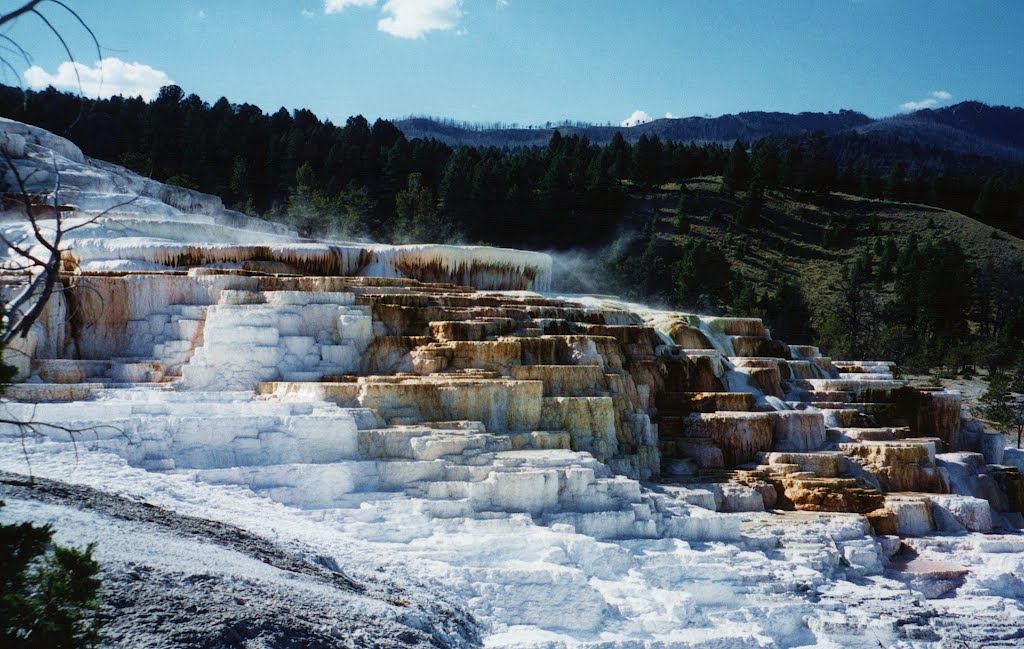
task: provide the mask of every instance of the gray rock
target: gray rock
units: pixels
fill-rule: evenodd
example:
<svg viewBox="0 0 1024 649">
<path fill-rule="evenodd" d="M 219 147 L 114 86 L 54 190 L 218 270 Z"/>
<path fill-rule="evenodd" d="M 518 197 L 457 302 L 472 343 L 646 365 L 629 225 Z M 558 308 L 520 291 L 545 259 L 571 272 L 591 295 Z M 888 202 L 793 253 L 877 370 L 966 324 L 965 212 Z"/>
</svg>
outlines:
<svg viewBox="0 0 1024 649">
<path fill-rule="evenodd" d="M 341 566 L 337 558 L 318 555 L 302 547 L 285 547 L 232 525 L 188 516 L 86 487 L 37 478 L 31 486 L 24 476 L 0 472 L 0 498 L 10 504 L 0 514 L 16 509 L 60 516 L 61 520 L 81 521 L 81 525 L 55 525 L 59 542 L 81 546 L 96 539 L 102 579 L 103 647 L 259 648 L 397 647 L 467 647 L 479 645 L 480 637 L 472 617 L 442 594 L 412 582 L 398 583 L 402 576 L 372 571 L 366 566 Z M 123 547 L 123 538 L 132 538 L 132 547 Z"/>
</svg>

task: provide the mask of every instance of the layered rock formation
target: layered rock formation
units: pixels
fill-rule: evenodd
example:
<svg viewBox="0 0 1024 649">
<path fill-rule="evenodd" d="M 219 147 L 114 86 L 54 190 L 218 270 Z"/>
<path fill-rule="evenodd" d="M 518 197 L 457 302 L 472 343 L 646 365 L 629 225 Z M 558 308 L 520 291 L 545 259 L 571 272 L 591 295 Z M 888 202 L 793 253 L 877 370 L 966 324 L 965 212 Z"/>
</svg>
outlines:
<svg viewBox="0 0 1024 649">
<path fill-rule="evenodd" d="M 849 570 L 860 576 L 880 573 L 903 537 L 945 532 L 1008 530 L 1024 526 L 1024 460 L 962 417 L 959 394 L 910 388 L 890 362 L 832 361 L 813 348 L 774 341 L 759 319 L 711 317 L 656 311 L 606 298 L 551 295 L 549 258 L 542 254 L 480 247 L 301 242 L 279 228 L 227 212 L 213 198 L 168 188 L 85 158 L 71 144 L 36 129 L 8 123 L 0 145 L 27 170 L 49 165 L 59 171 L 71 222 L 81 222 L 134 192 L 142 196 L 69 236 L 60 288 L 22 346 L 7 353 L 23 374 L 4 399 L 5 418 L 34 425 L 5 425 L 0 434 L 8 440 L 82 442 L 156 475 L 189 475 L 205 485 L 241 486 L 278 503 L 329 518 L 351 516 L 365 537 L 404 538 L 403 520 L 429 521 L 431 526 L 536 526 L 591 539 L 675 539 L 681 543 L 725 542 L 774 549 L 796 529 L 831 530 L 821 570 Z M 501 621 L 501 597 L 529 597 L 501 586 L 495 572 L 475 594 L 481 610 Z M 523 602 L 504 624 L 572 628 Z M 778 510 L 779 533 L 752 532 L 750 519 L 726 514 Z M 5 233 L 24 228 L 16 210 L 6 214 Z M 786 561 L 801 555 L 800 543 L 791 539 Z M 603 603 L 586 622 L 599 629 Z"/>
<path fill-rule="evenodd" d="M 760 321 L 652 311 L 612 300 L 549 298 L 550 258 L 534 253 L 478 247 L 402 246 L 297 241 L 281 228 L 226 211 L 214 198 L 159 184 L 84 157 L 74 145 L 32 127 L 5 122 L 4 145 L 40 197 L 59 174 L 62 202 L 68 202 L 67 225 L 101 216 L 75 234 L 65 251 L 62 284 L 19 354 L 8 354 L 35 385 L 19 387 L 11 394 L 31 402 L 102 395 L 111 399 L 133 384 L 169 386 L 181 391 L 246 391 L 267 402 L 331 404 L 342 414 L 358 409 L 378 437 L 491 436 L 496 449 L 585 452 L 614 475 L 695 484 L 694 490 L 731 481 L 730 491 L 755 490 L 725 507 L 869 513 L 887 531 L 904 506 L 888 506 L 885 493 L 959 493 L 977 508 L 994 507 L 1002 524 L 1019 523 L 1016 478 L 998 456 L 976 461 L 962 452 L 999 453 L 1000 445 L 961 428 L 960 398 L 954 393 L 909 389 L 890 362 L 834 362 L 807 346 L 789 346 L 771 338 Z M 165 455 L 132 437 L 130 417 L 121 423 L 126 455 L 149 466 L 179 467 L 174 427 L 158 433 Z M 272 440 L 302 445 L 306 440 L 262 425 L 229 437 L 264 464 L 275 464 Z M 26 227 L 17 209 L 8 212 L 6 232 Z M 48 406 L 35 404 L 32 416 L 47 418 Z"/>
</svg>

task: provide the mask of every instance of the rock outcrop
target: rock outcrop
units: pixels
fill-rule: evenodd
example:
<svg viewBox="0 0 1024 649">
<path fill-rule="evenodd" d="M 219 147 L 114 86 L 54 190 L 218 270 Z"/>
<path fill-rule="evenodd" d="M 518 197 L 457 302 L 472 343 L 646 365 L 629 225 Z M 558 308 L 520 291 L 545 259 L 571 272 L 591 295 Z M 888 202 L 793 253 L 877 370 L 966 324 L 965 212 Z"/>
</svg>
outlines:
<svg viewBox="0 0 1024 649">
<path fill-rule="evenodd" d="M 548 297 L 551 261 L 543 254 L 470 246 L 398 246 L 300 241 L 277 227 L 226 211 L 216 198 L 168 187 L 87 158 L 72 144 L 33 127 L 4 121 L 4 149 L 19 162 L 41 196 L 58 173 L 70 222 L 98 217 L 68 238 L 62 284 L 19 354 L 24 378 L 34 381 L 10 393 L 31 402 L 36 417 L 69 409 L 49 402 L 64 389 L 68 398 L 118 398 L 134 385 L 174 387 L 180 394 L 244 391 L 258 404 L 280 403 L 285 430 L 263 421 L 225 427 L 221 453 L 272 465 L 307 444 L 318 422 L 330 426 L 327 414 L 300 424 L 289 418 L 298 401 L 350 423 L 357 411 L 365 429 L 403 439 L 460 436 L 479 440 L 458 451 L 536 452 L 542 465 L 556 452 L 584 453 L 601 464 L 595 474 L 705 484 L 708 476 L 759 485 L 748 506 L 867 513 L 885 508 L 883 494 L 913 492 L 980 497 L 1011 518 L 1019 506 L 1013 468 L 999 468 L 1000 459 L 954 473 L 937 464 L 937 454 L 981 450 L 978 435 L 960 435 L 960 401 L 957 393 L 911 389 L 889 362 L 832 361 L 810 346 L 790 346 L 772 339 L 760 319 L 708 317 L 643 309 L 608 299 Z M 123 454 L 149 466 L 197 465 L 196 456 L 176 450 L 194 448 L 171 407 L 164 429 L 148 421 L 145 442 L 125 431 Z M 356 459 L 357 441 L 340 443 L 335 459 Z M 14 210 L 4 223 L 9 233 L 25 227 Z M 138 428 L 127 416 L 121 430 Z M 546 512 L 555 503 L 526 508 Z M 212 459 L 195 468 L 216 468 Z"/>
<path fill-rule="evenodd" d="M 707 317 L 647 309 L 608 298 L 551 295 L 549 257 L 539 253 L 478 247 L 301 241 L 280 228 L 225 211 L 215 199 L 160 185 L 87 158 L 57 137 L 8 123 L 0 146 L 29 170 L 56 161 L 73 223 L 94 216 L 129 195 L 139 195 L 68 237 L 61 286 L 17 353 L 23 379 L 5 394 L 5 420 L 32 422 L 33 441 L 70 442 L 88 438 L 90 448 L 118 455 L 132 467 L 156 474 L 186 473 L 205 485 L 239 486 L 294 509 L 312 512 L 363 512 L 355 518 L 384 536 L 403 536 L 400 520 L 409 517 L 443 526 L 531 524 L 592 539 L 655 539 L 683 543 L 728 542 L 773 549 L 805 519 L 829 530 L 828 570 L 848 569 L 857 575 L 879 574 L 895 549 L 886 537 L 1016 529 L 1024 524 L 1024 473 L 1003 460 L 1002 446 L 963 423 L 958 393 L 912 389 L 891 362 L 834 361 L 810 346 L 791 346 L 772 338 L 759 319 Z M 774 511 L 785 531 L 758 536 L 737 513 Z M 523 602 L 516 608 L 528 623 L 551 629 L 570 622 Z M 496 596 L 520 597 L 490 576 L 481 607 L 500 618 Z M 23 440 L 25 426 L 0 425 L 0 439 Z M 606 611 L 596 603 L 587 623 L 598 629 Z M 8 233 L 24 227 L 13 211 L 2 224 Z M 786 558 L 804 557 L 794 540 Z"/>
</svg>

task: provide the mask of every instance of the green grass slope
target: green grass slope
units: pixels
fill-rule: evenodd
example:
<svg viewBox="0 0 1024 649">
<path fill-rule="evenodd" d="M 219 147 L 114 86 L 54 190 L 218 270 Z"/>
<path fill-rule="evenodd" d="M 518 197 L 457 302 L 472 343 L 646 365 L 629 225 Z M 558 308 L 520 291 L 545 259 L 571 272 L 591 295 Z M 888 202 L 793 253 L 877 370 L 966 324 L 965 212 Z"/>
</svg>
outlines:
<svg viewBox="0 0 1024 649">
<path fill-rule="evenodd" d="M 760 219 L 741 225 L 746 191 L 731 195 L 722 189 L 719 177 L 688 179 L 684 209 L 689 225 L 687 232 L 680 232 L 677 210 L 681 195 L 678 183 L 630 193 L 618 240 L 595 256 L 601 259 L 590 266 L 576 264 L 567 288 L 581 290 L 597 284 L 609 287 L 601 292 L 616 292 L 649 304 L 707 312 L 700 302 L 695 306 L 679 294 L 676 269 L 687 248 L 704 241 L 722 250 L 733 272 L 729 290 L 710 308 L 711 312 L 768 317 L 767 297 L 784 279 L 798 282 L 807 308 L 794 310 L 790 318 L 810 319 L 811 328 L 788 335 L 789 343 L 808 336 L 834 351 L 899 355 L 899 341 L 874 348 L 853 349 L 835 338 L 837 305 L 845 299 L 842 290 L 856 259 L 890 239 L 901 250 L 912 240 L 919 245 L 945 240 L 960 245 L 973 279 L 988 262 L 1019 269 L 1024 261 L 1024 241 L 958 213 L 923 205 L 875 200 L 839 193 L 811 194 L 786 189 L 765 191 Z M 964 307 L 968 320 L 957 336 L 938 341 L 934 336 L 916 345 L 914 365 L 920 369 L 946 364 L 952 347 L 988 344 L 1006 347 L 1005 337 L 1000 343 L 993 328 L 970 307 Z M 888 276 L 884 280 L 872 279 L 865 284 L 879 310 L 876 323 L 883 329 L 896 318 L 885 310 L 895 297 L 896 277 Z M 943 301 L 945 286 L 940 280 L 940 289 L 921 296 L 923 300 Z M 743 285 L 754 288 L 755 301 L 737 299 Z M 1016 352 L 1009 349 L 1003 362 L 1011 362 Z M 583 279 L 572 287 L 572 275 Z M 899 334 L 917 336 L 918 330 Z M 1024 294 L 1013 299 L 1024 303 Z M 830 315 L 832 336 L 827 332 Z"/>
<path fill-rule="evenodd" d="M 961 214 L 924 205 L 873 200 L 840 193 L 811 195 L 789 190 L 766 191 L 760 224 L 744 228 L 735 224 L 743 203 L 744 191 L 732 197 L 722 190 L 719 177 L 707 177 L 688 181 L 687 188 L 694 198 L 689 210 L 690 232 L 685 235 L 676 233 L 676 208 L 679 201 L 679 185 L 666 185 L 653 192 L 632 195 L 624 222 L 626 230 L 641 230 L 652 217 L 656 218 L 658 237 L 682 248 L 688 240 L 704 239 L 714 242 L 725 251 L 735 273 L 756 286 L 762 286 L 765 277 L 772 269 L 798 279 L 809 298 L 826 293 L 836 286 L 844 270 L 864 249 L 872 247 L 877 238 L 891 237 L 900 245 L 911 238 L 924 239 L 943 236 L 958 241 L 976 267 L 995 259 L 1024 259 L 1024 241 Z M 833 242 L 826 245 L 829 229 L 836 232 Z"/>
</svg>

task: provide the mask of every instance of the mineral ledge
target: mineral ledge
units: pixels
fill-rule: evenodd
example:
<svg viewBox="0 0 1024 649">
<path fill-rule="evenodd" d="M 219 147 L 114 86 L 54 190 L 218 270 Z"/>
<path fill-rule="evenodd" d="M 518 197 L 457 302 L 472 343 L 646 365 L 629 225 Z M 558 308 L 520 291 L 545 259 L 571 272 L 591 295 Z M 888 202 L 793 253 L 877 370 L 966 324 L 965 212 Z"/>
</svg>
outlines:
<svg viewBox="0 0 1024 649">
<path fill-rule="evenodd" d="M 130 490 L 133 479 L 153 484 L 186 476 L 205 489 L 244 488 L 250 500 L 275 503 L 307 521 L 411 565 L 464 599 L 492 646 L 939 647 L 960 632 L 986 646 L 1020 646 L 1022 639 L 1024 455 L 971 420 L 956 392 L 910 388 L 891 362 L 826 359 L 816 347 L 787 345 L 772 338 L 760 320 L 664 312 L 605 298 L 551 294 L 551 258 L 540 253 L 472 246 L 428 245 L 399 246 L 301 240 L 281 227 L 226 210 L 215 197 L 157 183 L 85 155 L 70 141 L 6 119 L 0 125 L 0 144 L 42 199 L 50 199 L 58 173 L 69 225 L 110 210 L 66 239 L 61 285 L 30 333 L 6 354 L 22 375 L 2 399 L 6 418 L 88 429 L 90 461 L 110 464 L 94 478 L 104 488 Z M 24 451 L 21 428 L 1 428 L 3 467 L 17 471 L 24 452 L 41 466 L 76 440 L 60 429 L 41 427 Z M 11 237 L 26 226 L 17 209 L 8 209 L 1 224 Z M 948 561 L 962 568 L 950 579 Z"/>
</svg>

